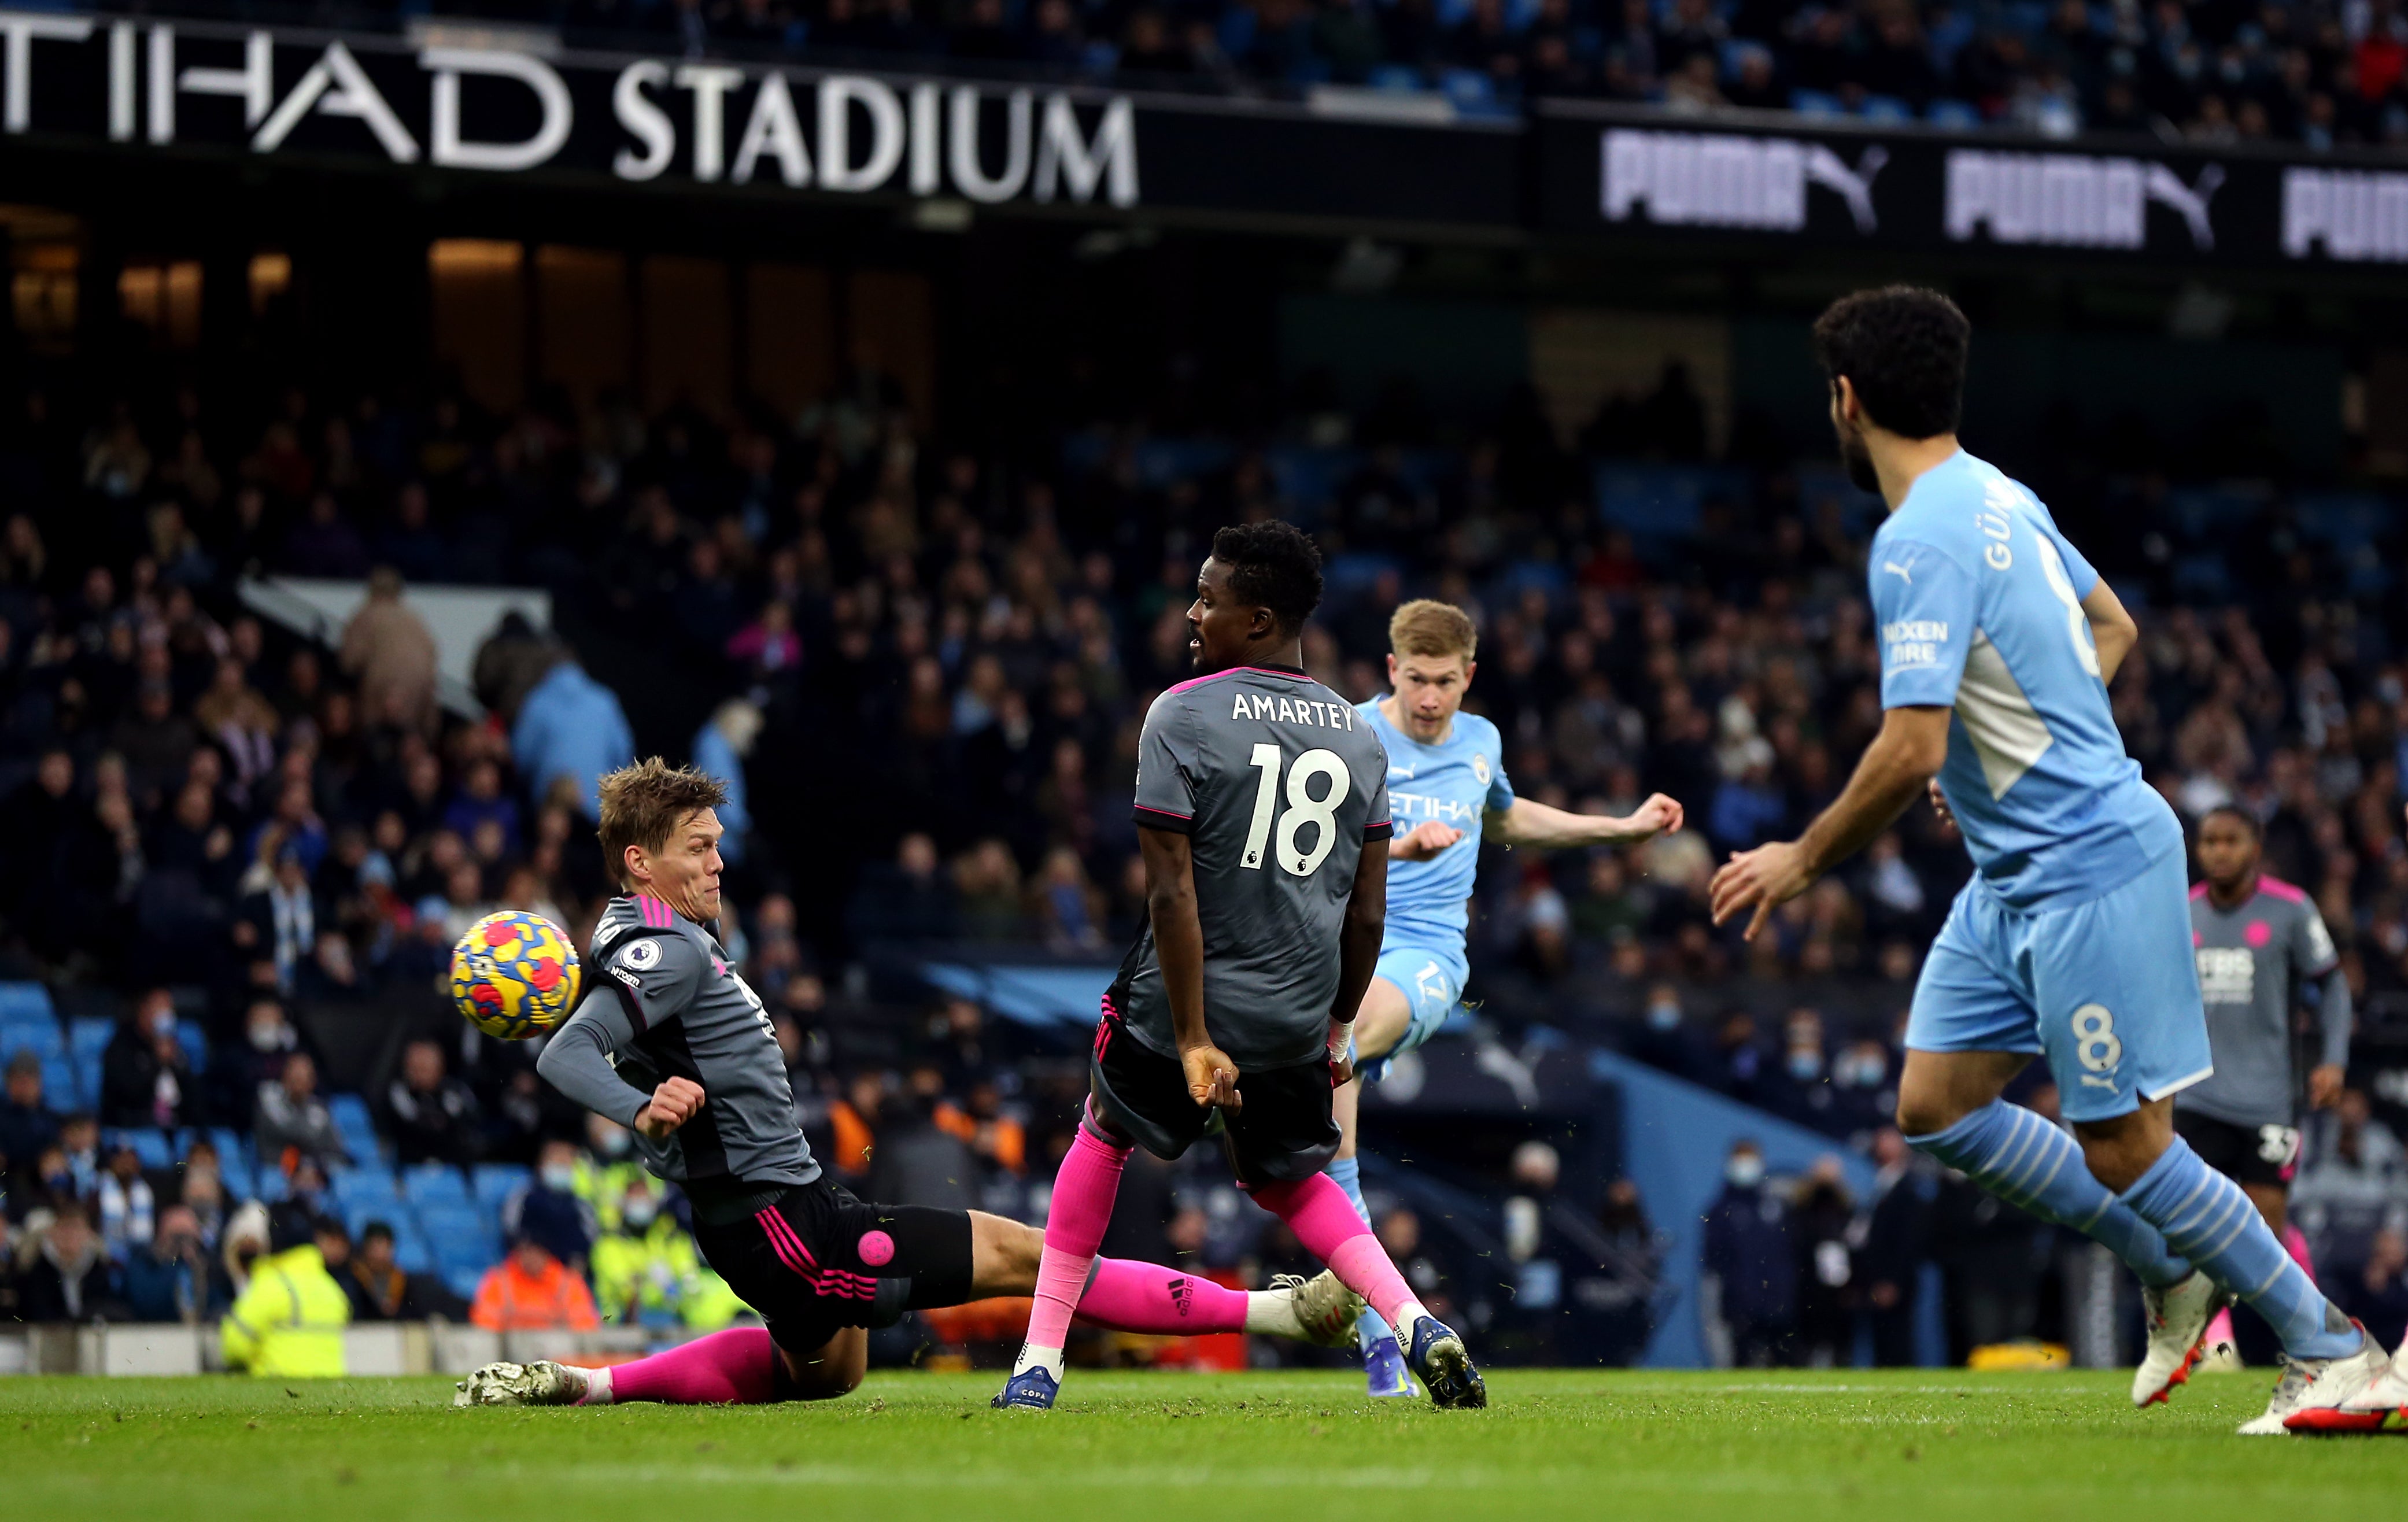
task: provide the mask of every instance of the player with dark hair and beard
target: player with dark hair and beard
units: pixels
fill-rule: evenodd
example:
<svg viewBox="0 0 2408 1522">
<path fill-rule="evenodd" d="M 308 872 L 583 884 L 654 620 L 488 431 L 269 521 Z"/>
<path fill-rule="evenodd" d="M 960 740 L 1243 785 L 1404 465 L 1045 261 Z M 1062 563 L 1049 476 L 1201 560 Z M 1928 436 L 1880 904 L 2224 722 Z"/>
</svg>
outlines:
<svg viewBox="0 0 2408 1522">
<path fill-rule="evenodd" d="M 2125 751 L 2106 686 L 2139 634 L 2119 600 L 2028 489 L 1961 449 L 1956 437 L 1971 331 L 1962 312 L 1939 292 L 1897 285 L 1842 297 L 1813 329 L 1840 447 L 1854 481 L 1881 495 L 1889 512 L 1874 535 L 1866 567 L 1882 651 L 1883 724 L 1842 794 L 1799 838 L 1732 854 L 1709 889 L 1716 924 L 1742 915 L 1752 940 L 1779 906 L 1876 838 L 1926 791 L 1956 821 L 1975 867 L 1921 969 L 1909 1016 L 1898 1121 L 1912 1145 L 2034 1215 L 2084 1231 L 2116 1252 L 2143 1282 L 2150 1338 L 2131 1395 L 2142 1407 L 2163 1400 L 2195 1365 L 2210 1317 L 2227 1293 L 2249 1302 L 2283 1338 L 2286 1366 L 2267 1410 L 2241 1432 L 2277 1435 L 2330 1418 L 2365 1419 L 2388 1359 L 2290 1259 L 2240 1187 L 2204 1162 L 2172 1126 L 2173 1097 L 2214 1073 L 2194 962 L 2182 825 Z M 2045 1056 L 2073 1135 L 2000 1095 L 2035 1055 Z"/>
<path fill-rule="evenodd" d="M 1302 670 L 1300 631 L 1322 596 L 1319 553 L 1304 534 L 1277 521 L 1219 530 L 1187 615 L 1197 677 L 1170 687 L 1151 707 L 1141 733 L 1135 811 L 1147 883 L 1148 923 L 1103 1000 L 1082 1125 L 1056 1176 L 1027 1341 L 995 1406 L 1048 1411 L 1060 1390 L 1064 1334 L 1110 1220 L 1124 1162 L 1137 1144 L 1168 1160 L 1217 1133 L 1239 1184 L 1393 1327 L 1406 1360 L 1440 1408 L 1485 1405 L 1484 1388 L 1457 1335 L 1423 1308 L 1340 1187 L 1323 1171 L 1340 1142 L 1332 1092 L 1352 1078 L 1348 1042 L 1382 946 L 1390 834 L 1384 747 L 1363 714 Z"/>
</svg>

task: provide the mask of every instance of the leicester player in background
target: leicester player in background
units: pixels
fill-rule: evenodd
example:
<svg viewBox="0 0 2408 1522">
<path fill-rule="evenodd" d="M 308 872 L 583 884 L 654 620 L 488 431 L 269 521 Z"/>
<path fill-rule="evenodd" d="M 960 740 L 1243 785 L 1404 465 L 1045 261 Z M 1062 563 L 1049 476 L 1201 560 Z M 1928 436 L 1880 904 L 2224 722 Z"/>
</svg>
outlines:
<svg viewBox="0 0 2408 1522">
<path fill-rule="evenodd" d="M 1328 1171 L 1368 1223 L 1355 1149 L 1362 1084 L 1380 1082 L 1396 1057 L 1419 1047 L 1443 1026 L 1466 989 L 1468 910 L 1483 839 L 1509 846 L 1569 849 L 1636 844 L 1683 825 L 1683 806 L 1661 794 L 1649 797 L 1628 818 L 1582 815 L 1516 797 L 1504 768 L 1501 737 L 1493 722 L 1460 710 L 1476 670 L 1477 630 L 1462 609 L 1426 598 L 1406 603 L 1392 615 L 1387 668 L 1392 693 L 1358 706 L 1386 750 L 1390 810 L 1397 833 L 1388 843 L 1387 912 L 1380 955 L 1354 1024 L 1353 1055 L 1357 1081 L 1340 1089 L 1334 1105 L 1342 1138 Z M 1368 1307 L 1357 1327 L 1371 1397 L 1410 1397 L 1416 1394 L 1392 1330 Z"/>
<path fill-rule="evenodd" d="M 722 784 L 705 774 L 652 759 L 601 779 L 599 837 L 610 869 L 626 892 L 605 908 L 589 950 L 590 993 L 542 1051 L 538 1070 L 566 1096 L 631 1129 L 646 1169 L 685 1191 L 701 1256 L 767 1327 L 728 1328 L 640 1361 L 589 1371 L 551 1362 L 489 1364 L 460 1384 L 455 1404 L 752 1403 L 838 1397 L 858 1386 L 867 1367 L 867 1327 L 890 1325 L 909 1310 L 1031 1292 L 1044 1242 L 1036 1229 L 985 1213 L 866 1203 L 824 1176 L 801 1133 L 771 1020 L 718 940 Z M 1079 1311 L 1109 1328 L 1162 1334 L 1258 1330 L 1342 1345 L 1358 1304 L 1329 1274 L 1248 1295 L 1158 1265 L 1095 1259 L 1068 1292 Z"/>
<path fill-rule="evenodd" d="M 1395 1327 L 1407 1361 L 1440 1407 L 1484 1405 L 1484 1390 L 1458 1336 L 1423 1308 L 1344 1193 L 1323 1171 L 1340 1143 L 1331 1091 L 1352 1078 L 1346 1050 L 1382 942 L 1390 834 L 1384 750 L 1368 720 L 1302 669 L 1300 635 L 1323 591 L 1318 551 L 1292 525 L 1268 521 L 1218 532 L 1187 615 L 1197 677 L 1170 687 L 1150 708 L 1141 732 L 1135 811 L 1147 883 L 1148 923 L 1102 1002 L 1085 1116 L 1054 1185 L 1028 1339 L 996 1406 L 1050 1410 L 1061 1382 L 1063 1334 L 1108 1225 L 1124 1163 L 1137 1143 L 1168 1160 L 1217 1129 L 1239 1184 Z"/>
<path fill-rule="evenodd" d="M 2173 1132 L 2172 1098 L 2214 1071 L 2191 947 L 2182 825 L 2124 751 L 2106 686 L 2138 638 L 2133 620 L 2031 493 L 1957 444 L 1971 325 L 1943 294 L 1894 286 L 1842 298 L 1813 327 L 1842 456 L 1854 481 L 1887 504 L 1869 552 L 1868 577 L 1883 650 L 1883 723 L 1844 791 L 1799 838 L 1734 854 L 1710 886 L 1716 924 L 1743 914 L 1751 940 L 1779 906 L 1871 841 L 1935 781 L 1976 865 L 1920 971 L 1909 1018 L 1898 1119 L 1911 1144 L 2024 1210 L 2087 1233 L 2117 1252 L 2143 1283 L 2150 1343 L 2131 1393 L 2137 1405 L 2159 1400 L 2188 1374 L 2221 1297 L 2236 1293 L 2277 1330 L 2287 1360 L 2268 1409 L 2241 1431 L 2275 1435 L 2365 1399 L 2388 1368 L 2385 1352 L 2316 1290 L 2239 1189 Z M 2000 1096 L 2034 1055 L 2044 1055 L 2074 1136 Z"/>
<path fill-rule="evenodd" d="M 2259 822 L 2245 811 L 2228 806 L 2212 810 L 2200 824 L 2195 850 L 2203 880 L 2192 888 L 2190 906 L 2193 942 L 2215 1072 L 2175 1098 L 2174 1128 L 2210 1166 L 2237 1182 L 2292 1254 L 2313 1276 L 2304 1241 L 2286 1221 L 2288 1189 L 2299 1154 L 2300 1093 L 2295 1068 L 2294 1015 L 2304 993 L 2314 995 L 2317 1018 L 2316 1060 L 2307 1070 L 2304 1098 L 2310 1108 L 2329 1108 L 2342 1093 L 2353 1027 L 2352 998 L 2332 940 L 2319 912 L 2304 890 L 2261 873 Z M 2263 1358 L 2262 1328 L 2244 1319 L 2245 1335 L 2236 1340 L 2229 1323 L 2210 1328 L 2210 1348 Z"/>
</svg>

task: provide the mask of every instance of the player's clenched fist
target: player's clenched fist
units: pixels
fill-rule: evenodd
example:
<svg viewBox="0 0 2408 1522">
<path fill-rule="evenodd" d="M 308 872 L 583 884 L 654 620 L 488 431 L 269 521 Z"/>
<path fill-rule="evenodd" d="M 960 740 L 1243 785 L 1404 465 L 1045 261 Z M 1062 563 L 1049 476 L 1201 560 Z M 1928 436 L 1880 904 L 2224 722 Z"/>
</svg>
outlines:
<svg viewBox="0 0 2408 1522">
<path fill-rule="evenodd" d="M 1216 1106 L 1233 1112 L 1242 1109 L 1242 1100 L 1238 1090 L 1239 1072 L 1235 1061 L 1215 1046 L 1204 1045 L 1182 1052 L 1181 1061 L 1188 1091 L 1198 1107 Z"/>
<path fill-rule="evenodd" d="M 1627 843 L 1635 844 L 1659 834 L 1677 832 L 1684 827 L 1685 811 L 1679 802 L 1669 796 L 1658 793 L 1651 795 L 1624 823 L 1633 832 Z"/>
<path fill-rule="evenodd" d="M 648 1139 L 657 1142 L 673 1133 L 698 1112 L 705 1100 L 705 1093 L 699 1084 L 682 1077 L 670 1077 L 657 1087 L 648 1107 L 637 1120 L 635 1128 Z"/>
</svg>

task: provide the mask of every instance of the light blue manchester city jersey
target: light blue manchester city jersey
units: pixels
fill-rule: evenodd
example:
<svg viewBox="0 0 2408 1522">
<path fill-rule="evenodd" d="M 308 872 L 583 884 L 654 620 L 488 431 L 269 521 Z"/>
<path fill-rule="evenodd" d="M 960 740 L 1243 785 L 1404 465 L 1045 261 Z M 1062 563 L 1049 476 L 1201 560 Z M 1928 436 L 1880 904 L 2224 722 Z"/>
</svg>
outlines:
<svg viewBox="0 0 2408 1522">
<path fill-rule="evenodd" d="M 1883 649 L 1884 707 L 1944 706 L 1953 710 L 1947 759 L 1939 780 L 1984 882 L 2008 907 L 2025 910 L 2096 897 L 2122 885 L 2184 840 L 2180 824 L 2123 749 L 2081 600 L 2097 585 L 2098 573 L 2064 537 L 2030 490 L 1961 450 L 1922 476 L 1874 536 L 1867 571 Z"/>
<path fill-rule="evenodd" d="M 1405 945 L 1462 953 L 1468 922 L 1467 903 L 1473 890 L 1484 812 L 1508 809 L 1515 797 L 1502 764 L 1500 735 L 1492 721 L 1458 711 L 1444 742 L 1427 746 L 1409 737 L 1383 717 L 1377 699 L 1359 705 L 1387 751 L 1389 804 L 1396 836 L 1400 837 L 1431 819 L 1463 831 L 1465 838 L 1426 862 L 1391 861 L 1383 949 Z"/>
</svg>

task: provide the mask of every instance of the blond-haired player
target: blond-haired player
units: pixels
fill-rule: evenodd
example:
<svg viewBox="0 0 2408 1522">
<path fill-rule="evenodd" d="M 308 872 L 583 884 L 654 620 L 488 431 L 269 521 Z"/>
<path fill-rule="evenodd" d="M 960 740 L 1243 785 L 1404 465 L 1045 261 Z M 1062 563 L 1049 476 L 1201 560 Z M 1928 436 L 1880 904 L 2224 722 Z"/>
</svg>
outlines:
<svg viewBox="0 0 2408 1522">
<path fill-rule="evenodd" d="M 1476 671 L 1477 632 L 1469 615 L 1453 605 L 1423 598 L 1400 606 L 1390 622 L 1389 695 L 1359 705 L 1387 750 L 1389 799 L 1396 835 L 1391 839 L 1387 915 L 1381 955 L 1354 1027 L 1358 1081 L 1339 1091 L 1335 1111 L 1343 1137 L 1329 1172 L 1366 1216 L 1355 1154 L 1361 1082 L 1378 1082 L 1395 1057 L 1420 1045 L 1443 1026 L 1462 996 L 1468 972 L 1464 941 L 1481 839 L 1544 849 L 1634 844 L 1683 825 L 1682 805 L 1656 794 L 1624 819 L 1570 812 L 1516 797 L 1503 768 L 1501 737 L 1493 722 L 1459 710 Z M 1392 1335 L 1369 1310 L 1358 1324 L 1370 1395 L 1409 1397 L 1415 1393 Z"/>
</svg>

